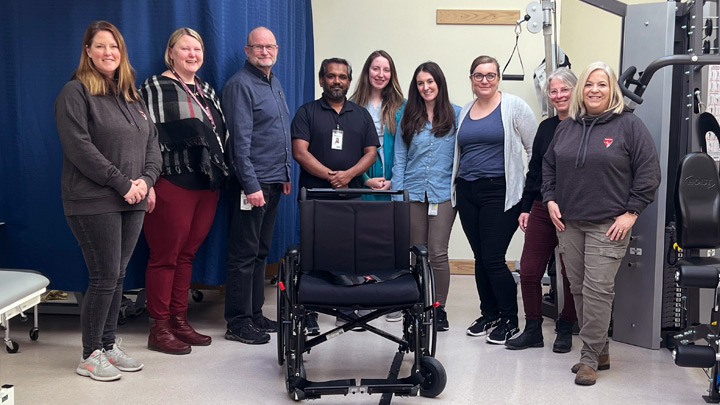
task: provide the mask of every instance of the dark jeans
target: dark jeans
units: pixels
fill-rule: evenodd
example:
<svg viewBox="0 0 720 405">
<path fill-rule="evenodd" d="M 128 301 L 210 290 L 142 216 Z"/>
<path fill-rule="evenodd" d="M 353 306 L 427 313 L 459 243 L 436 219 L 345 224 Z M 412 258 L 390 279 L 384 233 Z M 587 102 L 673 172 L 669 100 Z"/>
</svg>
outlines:
<svg viewBox="0 0 720 405">
<path fill-rule="evenodd" d="M 229 182 L 231 218 L 227 244 L 228 249 L 225 309 L 224 315 L 229 329 L 235 331 L 252 320 L 259 320 L 262 316 L 262 306 L 264 302 L 264 283 L 266 260 L 271 244 L 274 224 L 283 187 L 282 183 L 274 184 L 260 184 L 267 205 L 260 207 L 254 207 L 250 210 L 240 210 L 240 186 L 235 178 Z"/>
<path fill-rule="evenodd" d="M 501 318 L 517 324 L 517 286 L 506 262 L 505 255 L 510 242 L 518 226 L 518 218 L 521 210 L 520 203 L 504 212 L 506 184 L 504 178 L 483 178 L 473 181 L 467 181 L 457 178 L 457 195 L 456 204 L 463 229 L 474 253 L 475 263 L 475 279 L 480 301 L 481 315 L 491 318 Z"/>
<path fill-rule="evenodd" d="M 115 342 L 115 334 L 122 297 L 123 284 L 126 268 L 136 245 L 143 223 L 145 211 L 126 211 L 103 214 L 70 216 L 66 217 L 69 226 L 79 243 L 89 272 L 89 284 L 81 307 L 81 321 L 83 352 L 83 357 L 87 358 L 95 350 L 104 348 L 109 349 Z"/>
<path fill-rule="evenodd" d="M 540 201 L 534 201 L 531 210 L 525 235 L 525 240 L 521 258 L 520 271 L 521 288 L 526 319 L 531 320 L 537 320 L 542 319 L 542 287 L 541 282 L 549 260 L 553 253 L 558 241 L 555 227 L 550 218 L 547 210 Z M 563 280 L 564 306 L 560 318 L 569 323 L 573 323 L 577 320 L 574 302 L 562 257 L 560 263 Z"/>
</svg>

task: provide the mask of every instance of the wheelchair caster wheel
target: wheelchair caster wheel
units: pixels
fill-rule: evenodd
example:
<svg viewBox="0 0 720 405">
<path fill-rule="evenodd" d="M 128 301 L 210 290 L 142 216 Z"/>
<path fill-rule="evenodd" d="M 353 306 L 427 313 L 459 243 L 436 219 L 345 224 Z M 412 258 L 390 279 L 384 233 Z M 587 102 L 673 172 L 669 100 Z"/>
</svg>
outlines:
<svg viewBox="0 0 720 405">
<path fill-rule="evenodd" d="M 198 290 L 191 290 L 191 295 L 194 302 L 202 302 L 204 298 L 204 295 L 202 291 Z"/>
<path fill-rule="evenodd" d="M 305 399 L 305 395 L 303 391 L 299 389 L 295 389 L 294 392 L 290 393 L 289 394 L 290 398 L 295 401 L 301 401 Z"/>
<path fill-rule="evenodd" d="M 678 345 L 673 351 L 673 357 L 676 365 L 682 367 L 711 368 L 716 364 L 716 351 L 710 346 L 688 345 Z"/>
<path fill-rule="evenodd" d="M 421 357 L 420 372 L 424 381 L 420 385 L 420 395 L 424 397 L 433 398 L 443 392 L 447 382 L 447 377 L 445 369 L 437 359 L 428 356 Z"/>
<path fill-rule="evenodd" d="M 29 331 L 29 336 L 32 341 L 34 341 L 38 340 L 39 336 L 39 329 L 34 327 Z"/>
<path fill-rule="evenodd" d="M 19 344 L 11 340 L 5 342 L 6 346 L 6 351 L 11 354 L 17 353 L 19 349 Z"/>
</svg>

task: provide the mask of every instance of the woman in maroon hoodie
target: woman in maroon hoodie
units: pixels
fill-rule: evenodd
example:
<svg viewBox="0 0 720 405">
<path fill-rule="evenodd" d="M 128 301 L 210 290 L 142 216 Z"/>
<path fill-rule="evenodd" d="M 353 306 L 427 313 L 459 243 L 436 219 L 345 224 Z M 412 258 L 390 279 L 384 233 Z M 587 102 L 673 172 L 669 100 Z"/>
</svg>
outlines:
<svg viewBox="0 0 720 405">
<path fill-rule="evenodd" d="M 660 183 L 660 170 L 656 149 L 650 133 L 641 120 L 625 107 L 615 73 L 604 62 L 595 62 L 588 66 L 581 74 L 571 102 L 569 118 L 560 123 L 543 161 L 543 179 L 542 192 L 550 217 L 558 232 L 559 246 L 567 271 L 580 325 L 580 337 L 583 343 L 580 362 L 574 365 L 571 370 L 576 373 L 575 384 L 592 385 L 596 380 L 596 370 L 609 369 L 609 352 L 608 331 L 614 294 L 614 279 L 628 246 L 631 230 L 638 216 L 655 199 L 655 193 Z"/>
</svg>

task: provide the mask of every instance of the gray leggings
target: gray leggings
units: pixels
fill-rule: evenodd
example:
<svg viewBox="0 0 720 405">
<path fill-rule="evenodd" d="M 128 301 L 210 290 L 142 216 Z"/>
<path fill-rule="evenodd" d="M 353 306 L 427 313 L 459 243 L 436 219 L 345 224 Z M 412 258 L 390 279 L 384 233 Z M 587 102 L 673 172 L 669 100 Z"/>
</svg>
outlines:
<svg viewBox="0 0 720 405">
<path fill-rule="evenodd" d="M 66 219 L 81 248 L 89 274 L 88 289 L 83 299 L 81 311 L 81 322 L 83 353 L 83 358 L 89 357 L 95 349 L 110 349 L 115 342 L 115 333 L 121 303 L 124 277 L 127 265 L 133 252 L 141 230 L 145 211 L 126 211 L 94 215 L 67 216 Z"/>
<path fill-rule="evenodd" d="M 422 244 L 428 248 L 429 260 L 433 268 L 436 285 L 436 299 L 444 306 L 446 302 L 450 283 L 450 275 L 448 259 L 448 251 L 449 239 L 457 210 L 453 208 L 450 201 L 438 204 L 438 215 L 428 215 L 429 203 L 425 202 L 411 202 L 411 212 L 410 216 L 411 224 L 411 245 Z"/>
</svg>

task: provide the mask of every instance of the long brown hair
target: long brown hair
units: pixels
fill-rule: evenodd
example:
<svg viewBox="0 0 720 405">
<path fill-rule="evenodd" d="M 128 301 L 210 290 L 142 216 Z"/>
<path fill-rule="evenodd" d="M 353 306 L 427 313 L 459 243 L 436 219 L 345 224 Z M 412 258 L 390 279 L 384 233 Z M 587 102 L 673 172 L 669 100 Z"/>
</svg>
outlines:
<svg viewBox="0 0 720 405">
<path fill-rule="evenodd" d="M 364 64 L 358 84 L 350 100 L 362 106 L 368 105 L 373 88 L 370 83 L 369 74 L 369 70 L 373 61 L 378 57 L 382 57 L 388 60 L 391 74 L 390 83 L 383 88 L 381 92 L 382 101 L 381 114 L 381 122 L 384 128 L 387 128 L 391 134 L 395 134 L 396 126 L 395 117 L 403 102 L 403 95 L 399 83 L 394 62 L 390 55 L 385 50 L 376 50 L 369 55 Z"/>
<path fill-rule="evenodd" d="M 139 101 L 140 97 L 135 87 L 135 72 L 129 62 L 128 55 L 124 39 L 118 29 L 112 24 L 106 21 L 93 21 L 87 28 L 83 37 L 82 47 L 80 59 L 78 67 L 72 76 L 84 84 L 92 95 L 105 95 L 113 93 L 121 95 L 128 101 Z M 108 78 L 97 70 L 87 53 L 87 49 L 91 46 L 95 35 L 100 31 L 107 31 L 111 33 L 118 45 L 118 49 L 120 53 L 120 62 L 115 74 L 115 81 Z"/>
<path fill-rule="evenodd" d="M 408 99 L 401 122 L 402 133 L 402 137 L 405 143 L 409 145 L 416 133 L 419 133 L 426 124 L 428 120 L 424 99 L 421 96 L 416 83 L 419 72 L 427 72 L 432 76 L 436 83 L 438 88 L 438 92 L 433 109 L 433 119 L 431 132 L 437 137 L 445 136 L 455 130 L 455 112 L 449 98 L 445 76 L 439 66 L 434 62 L 425 62 L 418 66 L 412 77 L 408 93 Z"/>
</svg>

